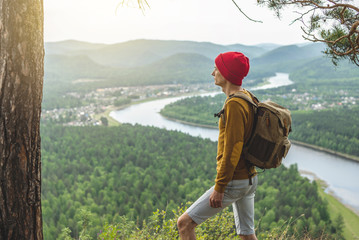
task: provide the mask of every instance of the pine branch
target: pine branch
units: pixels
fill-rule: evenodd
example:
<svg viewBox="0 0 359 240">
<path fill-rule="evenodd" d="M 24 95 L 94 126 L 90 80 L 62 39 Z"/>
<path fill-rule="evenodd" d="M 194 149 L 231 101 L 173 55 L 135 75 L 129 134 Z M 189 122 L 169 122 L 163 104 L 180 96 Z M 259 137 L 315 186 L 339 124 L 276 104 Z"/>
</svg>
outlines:
<svg viewBox="0 0 359 240">
<path fill-rule="evenodd" d="M 232 0 L 232 1 L 238 9 L 245 17 L 251 21 L 256 22 L 263 23 L 263 22 L 259 20 L 255 20 L 247 16 L 241 9 L 234 0 Z"/>
</svg>

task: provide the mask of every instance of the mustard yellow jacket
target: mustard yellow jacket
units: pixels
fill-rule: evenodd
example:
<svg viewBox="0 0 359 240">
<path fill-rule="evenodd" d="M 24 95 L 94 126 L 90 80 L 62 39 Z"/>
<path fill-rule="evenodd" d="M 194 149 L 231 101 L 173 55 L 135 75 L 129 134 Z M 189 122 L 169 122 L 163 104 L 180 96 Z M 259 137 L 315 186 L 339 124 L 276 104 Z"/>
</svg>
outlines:
<svg viewBox="0 0 359 240">
<path fill-rule="evenodd" d="M 229 181 L 240 179 L 248 179 L 250 174 L 255 174 L 256 172 L 255 167 L 251 167 L 248 172 L 244 159 L 241 157 L 243 146 L 250 137 L 253 125 L 254 114 L 252 106 L 245 100 L 240 98 L 235 97 L 233 98 L 227 98 L 226 102 L 224 106 L 224 110 L 219 121 L 219 132 L 217 154 L 217 174 L 215 182 L 215 190 L 223 193 Z M 251 96 L 246 90 L 242 90 L 248 95 Z"/>
</svg>

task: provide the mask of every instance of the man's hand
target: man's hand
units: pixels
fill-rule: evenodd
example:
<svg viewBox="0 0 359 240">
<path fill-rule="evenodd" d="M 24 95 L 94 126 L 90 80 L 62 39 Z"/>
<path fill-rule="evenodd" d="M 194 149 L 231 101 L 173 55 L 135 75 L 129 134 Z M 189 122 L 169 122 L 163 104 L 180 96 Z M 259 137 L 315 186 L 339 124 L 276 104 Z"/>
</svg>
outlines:
<svg viewBox="0 0 359 240">
<path fill-rule="evenodd" d="M 222 207 L 222 202 L 224 194 L 225 193 L 220 193 L 215 190 L 213 190 L 213 192 L 210 197 L 209 202 L 210 200 L 210 206 L 213 208 L 217 208 Z"/>
</svg>

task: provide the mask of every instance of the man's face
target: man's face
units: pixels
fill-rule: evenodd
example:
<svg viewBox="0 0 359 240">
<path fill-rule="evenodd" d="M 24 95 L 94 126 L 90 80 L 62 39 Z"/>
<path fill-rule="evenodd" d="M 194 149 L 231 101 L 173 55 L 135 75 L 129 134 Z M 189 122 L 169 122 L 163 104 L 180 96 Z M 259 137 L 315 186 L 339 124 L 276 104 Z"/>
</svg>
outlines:
<svg viewBox="0 0 359 240">
<path fill-rule="evenodd" d="M 223 87 L 225 85 L 226 81 L 226 79 L 225 79 L 217 68 L 218 67 L 214 66 L 214 71 L 213 69 L 212 76 L 214 77 L 215 85 L 217 85 Z"/>
</svg>

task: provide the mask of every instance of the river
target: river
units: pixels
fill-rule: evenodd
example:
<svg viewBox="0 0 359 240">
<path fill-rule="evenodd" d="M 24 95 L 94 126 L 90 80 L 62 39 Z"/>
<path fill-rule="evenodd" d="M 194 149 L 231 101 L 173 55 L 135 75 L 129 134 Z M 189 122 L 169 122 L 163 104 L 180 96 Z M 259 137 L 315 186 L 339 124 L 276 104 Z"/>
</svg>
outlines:
<svg viewBox="0 0 359 240">
<path fill-rule="evenodd" d="M 301 146 L 293 144 L 286 158 L 284 159 L 283 163 L 286 167 L 292 164 L 298 164 L 298 169 L 310 173 L 303 175 L 310 179 L 314 176 L 323 180 L 327 183 L 328 187 L 326 191 L 332 193 L 343 203 L 349 206 L 359 213 L 359 163 L 348 160 L 344 158 Z M 203 138 L 208 138 L 213 141 L 217 141 L 218 133 L 218 129 L 212 129 L 188 125 L 166 119 L 159 114 L 160 110 L 166 105 L 189 96 L 183 96 L 161 99 L 134 105 L 118 111 L 114 111 L 110 113 L 111 117 L 122 123 L 138 124 L 148 126 L 153 126 L 170 130 L 177 130 L 195 136 L 199 136 Z M 259 87 L 262 89 L 277 87 L 291 84 L 287 74 L 283 73 L 278 73 L 275 77 L 270 78 L 268 85 Z M 200 95 L 214 95 L 219 93 L 205 93 Z"/>
</svg>

